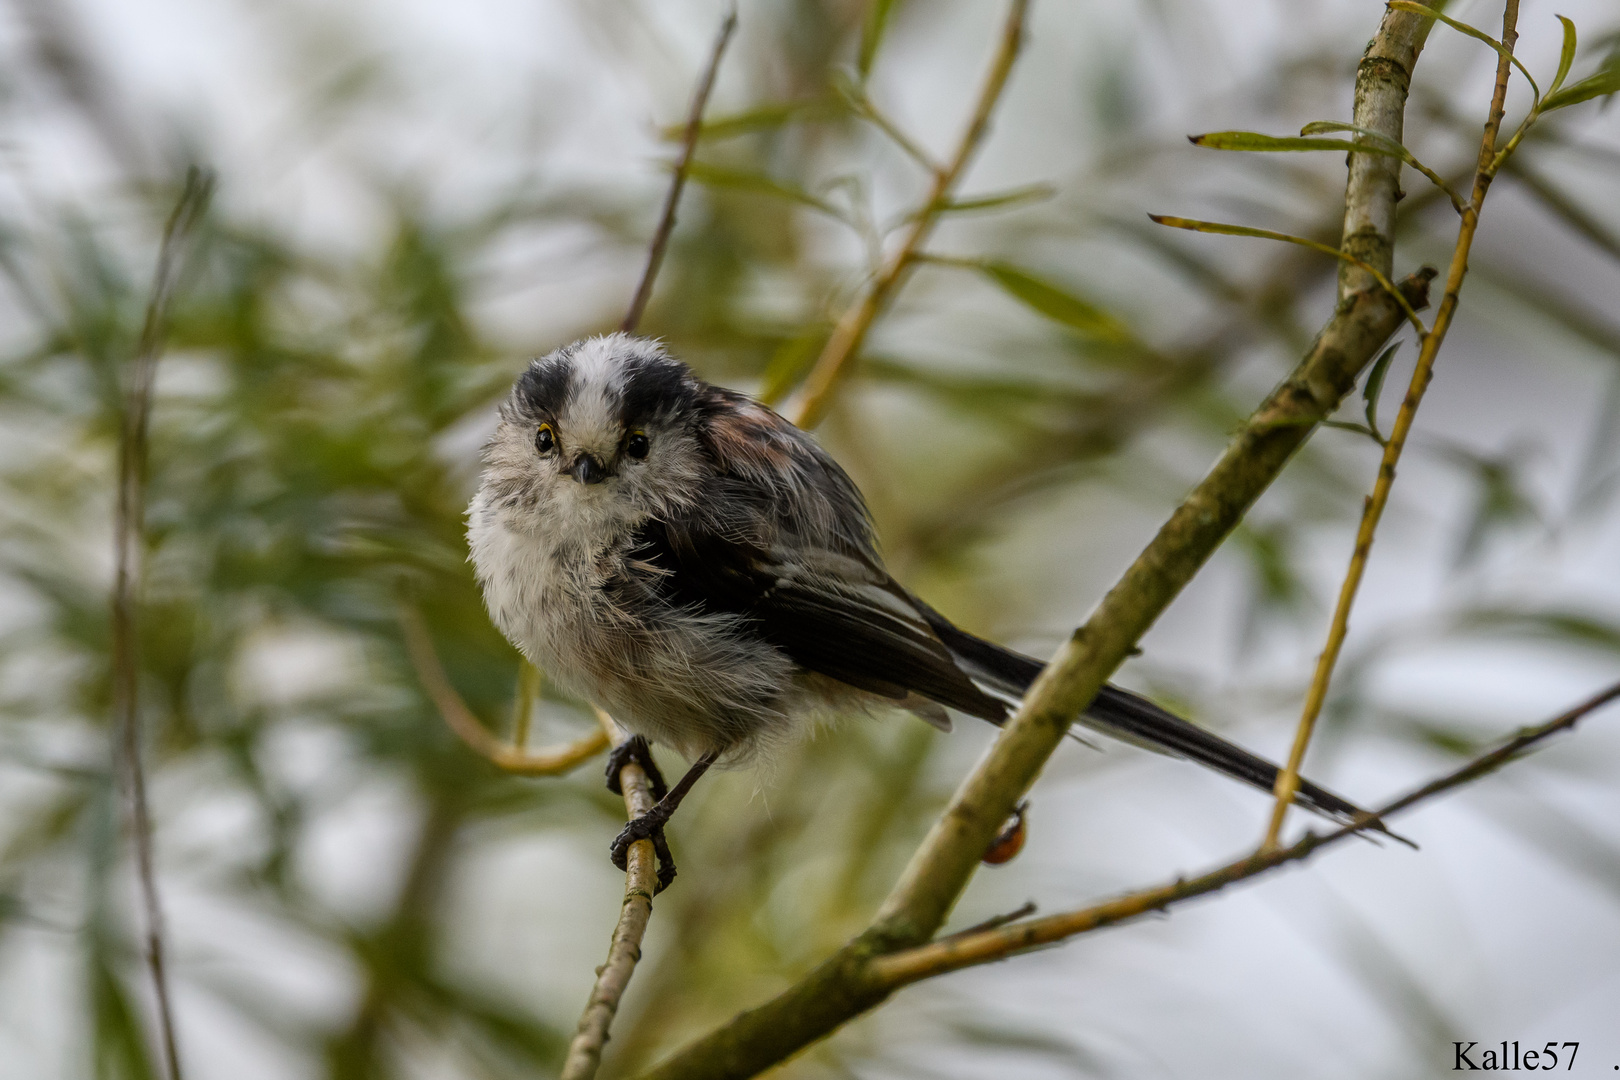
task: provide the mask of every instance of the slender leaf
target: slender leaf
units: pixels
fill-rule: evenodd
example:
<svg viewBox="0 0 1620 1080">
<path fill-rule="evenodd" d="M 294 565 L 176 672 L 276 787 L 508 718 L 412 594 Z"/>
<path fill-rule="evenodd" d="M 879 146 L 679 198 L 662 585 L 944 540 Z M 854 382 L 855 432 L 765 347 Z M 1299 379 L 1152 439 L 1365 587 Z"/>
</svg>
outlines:
<svg viewBox="0 0 1620 1080">
<path fill-rule="evenodd" d="M 1052 282 L 1005 261 L 997 260 L 950 259 L 934 257 L 930 261 L 972 269 L 981 273 L 1015 299 L 1042 315 L 1094 340 L 1122 344 L 1134 341 L 1134 335 L 1126 324 L 1101 307 Z"/>
<path fill-rule="evenodd" d="M 1348 123 L 1336 121 L 1314 121 L 1301 128 L 1301 136 L 1333 131 L 1343 131 L 1353 133 L 1370 140 L 1428 178 L 1436 187 L 1447 195 L 1456 209 L 1461 213 L 1464 203 L 1460 195 L 1436 172 L 1423 164 L 1400 142 L 1382 133 Z M 1379 152 L 1364 144 L 1356 148 L 1366 152 Z"/>
<path fill-rule="evenodd" d="M 1548 90 L 1549 98 L 1554 96 L 1561 87 L 1572 66 L 1577 48 L 1577 32 L 1574 23 L 1569 19 L 1561 15 L 1556 15 L 1562 25 L 1563 40 L 1558 70 Z"/>
<path fill-rule="evenodd" d="M 767 103 L 734 114 L 705 119 L 700 126 L 700 140 L 715 141 L 760 131 L 772 130 L 799 119 L 820 119 L 845 112 L 840 102 L 830 98 L 811 98 L 805 100 Z M 659 135 L 663 141 L 679 143 L 685 138 L 686 126 L 685 122 L 660 128 Z"/>
<path fill-rule="evenodd" d="M 1388 8 L 1435 18 L 1462 33 L 1486 44 L 1516 67 L 1530 84 L 1534 96 L 1539 107 L 1541 103 L 1541 94 L 1538 84 L 1517 57 L 1498 40 L 1472 26 L 1453 19 L 1434 9 L 1411 0 L 1389 0 Z"/>
<path fill-rule="evenodd" d="M 842 220 L 844 215 L 836 207 L 802 189 L 759 172 L 735 169 L 694 160 L 690 165 L 688 174 L 692 180 L 709 187 L 736 190 L 796 202 Z"/>
<path fill-rule="evenodd" d="M 1384 274 L 1364 261 L 1328 245 L 1302 237 L 1275 231 L 1150 213 L 1149 218 L 1158 224 L 1191 231 L 1277 240 L 1302 246 L 1333 256 L 1367 271 L 1398 303 L 1419 334 L 1427 334 L 1427 329 L 1404 296 Z"/>
<path fill-rule="evenodd" d="M 1595 74 L 1551 95 L 1541 103 L 1541 111 L 1545 112 L 1566 107 L 1597 97 L 1610 95 L 1620 91 L 1620 55 L 1609 61 Z"/>
<path fill-rule="evenodd" d="M 1383 385 L 1393 358 L 1401 346 L 1398 342 L 1385 349 L 1375 361 L 1370 371 L 1363 390 L 1363 396 L 1367 426 L 1373 436 L 1382 444 L 1386 441 L 1380 432 L 1377 420 L 1378 403 Z"/>
<path fill-rule="evenodd" d="M 1386 444 L 1386 440 L 1376 431 L 1363 424 L 1351 422 L 1328 420 L 1319 421 L 1321 426 L 1348 431 L 1366 436 L 1382 446 Z"/>
<path fill-rule="evenodd" d="M 863 25 L 856 68 L 862 81 L 868 77 L 896 6 L 896 0 L 873 0 L 868 9 Z"/>
<path fill-rule="evenodd" d="M 1346 140 L 1296 137 L 1281 137 L 1243 131 L 1222 131 L 1187 137 L 1192 144 L 1214 149 L 1253 152 L 1284 152 L 1329 151 L 1360 152 L 1402 157 L 1407 155 L 1380 144 L 1360 144 Z"/>
<path fill-rule="evenodd" d="M 1051 185 L 1039 183 L 995 193 L 952 200 L 934 208 L 939 211 L 956 213 L 985 211 L 1049 199 L 1057 193 Z"/>
</svg>

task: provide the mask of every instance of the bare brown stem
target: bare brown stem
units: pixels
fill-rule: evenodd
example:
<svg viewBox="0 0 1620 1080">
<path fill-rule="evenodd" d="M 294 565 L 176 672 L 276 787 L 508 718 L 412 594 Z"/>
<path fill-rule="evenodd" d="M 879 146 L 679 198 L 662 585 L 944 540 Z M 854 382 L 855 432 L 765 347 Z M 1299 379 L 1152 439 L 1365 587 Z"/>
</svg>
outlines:
<svg viewBox="0 0 1620 1080">
<path fill-rule="evenodd" d="M 1136 892 L 1090 907 L 1030 921 L 958 935 L 922 947 L 873 959 L 869 975 L 878 983 L 892 989 L 926 978 L 992 961 L 1118 923 L 1209 893 L 1304 858 L 1353 834 L 1371 820 L 1387 818 L 1494 771 L 1551 735 L 1569 728 L 1590 713 L 1620 696 L 1618 683 L 1554 719 L 1524 731 L 1493 750 L 1375 810 L 1364 820 L 1325 834 L 1310 833 L 1289 847 L 1257 852 L 1206 873 Z"/>
<path fill-rule="evenodd" d="M 149 426 L 156 369 L 166 337 L 169 309 L 180 278 L 185 243 L 206 210 L 213 188 L 213 176 L 193 166 L 164 229 L 141 335 L 125 393 L 118 451 L 118 489 L 114 528 L 116 569 L 112 608 L 112 690 L 116 735 L 114 758 L 127 786 L 135 855 L 146 925 L 146 957 L 157 1005 L 166 1072 L 170 1080 L 180 1080 L 182 1072 L 167 974 L 164 924 L 154 865 L 152 827 L 142 755 L 142 737 L 139 698 L 138 609 L 145 541 L 144 525 Z"/>
<path fill-rule="evenodd" d="M 732 7 L 723 19 L 711 52 L 710 59 L 692 100 L 685 129 L 681 156 L 675 166 L 658 225 L 652 239 L 643 273 L 629 308 L 620 328 L 623 332 L 634 332 L 648 302 L 675 224 L 677 208 L 701 133 L 703 115 L 723 55 L 737 25 L 736 8 Z"/>
<path fill-rule="evenodd" d="M 888 258 L 859 299 L 842 314 L 804 384 L 790 418 L 798 427 L 813 428 L 822 418 L 840 381 L 846 374 L 872 324 L 884 310 L 917 258 L 968 164 L 983 141 L 992 114 L 1002 94 L 1023 40 L 1028 0 L 1012 0 L 1003 26 L 1000 43 L 967 125 L 948 164 L 935 170 L 927 195 L 893 254 Z"/>
<path fill-rule="evenodd" d="M 505 744 L 489 732 L 466 704 L 447 677 L 421 615 L 414 608 L 401 603 L 399 615 L 408 657 L 419 682 L 450 729 L 471 749 L 505 771 L 523 776 L 556 776 L 570 771 L 608 747 L 609 738 L 603 731 L 596 731 L 571 743 L 549 749 L 530 752 L 519 746 Z"/>
<path fill-rule="evenodd" d="M 640 840 L 631 845 L 627 857 L 626 888 L 620 916 L 613 933 L 607 960 L 601 967 L 565 1060 L 560 1080 L 591 1080 L 596 1075 L 616 1011 L 640 958 L 641 945 L 650 917 L 657 884 L 654 846 L 651 840 Z M 645 771 L 636 762 L 628 762 L 619 772 L 628 818 L 633 819 L 651 810 L 655 803 Z M 614 726 L 605 713 L 597 711 L 604 734 L 614 730 Z"/>
<path fill-rule="evenodd" d="M 1300 770 L 1348 630 L 1349 619 L 1364 573 L 1378 524 L 1387 505 L 1399 461 L 1423 397 L 1432 378 L 1434 362 L 1448 332 L 1455 314 L 1481 209 L 1498 164 L 1495 146 L 1503 115 L 1516 31 L 1518 0 L 1506 0 L 1503 27 L 1504 54 L 1499 57 L 1493 97 L 1481 141 L 1471 198 L 1464 208 L 1444 293 L 1432 327 L 1422 335 L 1419 356 L 1406 394 L 1389 437 L 1371 496 L 1367 499 L 1350 562 L 1340 590 L 1325 646 L 1319 657 L 1286 766 L 1279 774 L 1275 786 L 1276 799 L 1261 846 L 1263 851 L 1275 850 L 1288 809 L 1298 789 Z"/>
</svg>

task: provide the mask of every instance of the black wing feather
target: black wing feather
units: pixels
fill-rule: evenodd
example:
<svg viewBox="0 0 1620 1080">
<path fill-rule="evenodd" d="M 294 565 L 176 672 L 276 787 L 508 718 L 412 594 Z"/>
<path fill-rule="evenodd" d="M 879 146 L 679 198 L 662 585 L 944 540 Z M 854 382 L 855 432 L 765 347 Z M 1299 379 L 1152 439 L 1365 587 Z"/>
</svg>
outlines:
<svg viewBox="0 0 1620 1080">
<path fill-rule="evenodd" d="M 764 639 L 787 654 L 800 667 L 897 701 L 913 692 L 971 714 L 998 721 L 1005 716 L 1005 706 L 979 689 L 921 617 L 907 619 L 902 610 L 910 604 L 905 592 L 885 574 L 869 567 L 870 581 L 853 584 L 838 582 L 799 561 L 790 563 L 761 544 L 734 538 L 695 515 L 645 523 L 637 532 L 632 557 L 659 569 L 658 588 L 667 602 L 744 616 Z M 883 602 L 882 593 L 895 599 L 892 605 Z"/>
</svg>

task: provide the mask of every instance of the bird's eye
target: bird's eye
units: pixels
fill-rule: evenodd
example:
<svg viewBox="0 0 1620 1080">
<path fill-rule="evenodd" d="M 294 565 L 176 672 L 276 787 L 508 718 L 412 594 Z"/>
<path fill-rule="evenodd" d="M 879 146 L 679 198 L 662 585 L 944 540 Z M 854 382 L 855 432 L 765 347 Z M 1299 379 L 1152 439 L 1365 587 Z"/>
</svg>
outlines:
<svg viewBox="0 0 1620 1080">
<path fill-rule="evenodd" d="M 535 445 L 538 452 L 542 455 L 547 455 L 556 449 L 556 443 L 554 432 L 550 424 L 541 424 L 535 436 Z"/>
<path fill-rule="evenodd" d="M 633 459 L 640 460 L 646 458 L 650 449 L 650 442 L 644 433 L 637 431 L 631 433 L 627 438 L 625 444 L 625 453 Z"/>
</svg>

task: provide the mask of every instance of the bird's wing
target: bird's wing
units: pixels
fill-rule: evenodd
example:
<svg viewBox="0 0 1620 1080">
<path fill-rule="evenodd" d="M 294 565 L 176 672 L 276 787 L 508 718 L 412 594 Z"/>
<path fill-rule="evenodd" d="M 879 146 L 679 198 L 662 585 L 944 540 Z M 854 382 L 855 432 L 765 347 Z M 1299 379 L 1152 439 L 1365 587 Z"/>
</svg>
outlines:
<svg viewBox="0 0 1620 1080">
<path fill-rule="evenodd" d="M 664 602 L 743 616 L 765 641 L 785 652 L 798 666 L 896 701 L 914 693 L 972 714 L 999 720 L 1005 715 L 1005 704 L 984 694 L 966 675 L 899 586 L 881 570 L 860 559 L 824 549 L 740 540 L 733 531 L 716 529 L 701 513 L 645 522 L 635 535 L 631 559 L 656 571 L 655 586 Z"/>
</svg>

